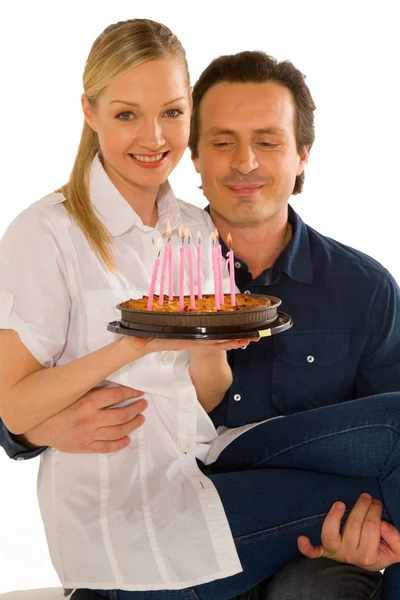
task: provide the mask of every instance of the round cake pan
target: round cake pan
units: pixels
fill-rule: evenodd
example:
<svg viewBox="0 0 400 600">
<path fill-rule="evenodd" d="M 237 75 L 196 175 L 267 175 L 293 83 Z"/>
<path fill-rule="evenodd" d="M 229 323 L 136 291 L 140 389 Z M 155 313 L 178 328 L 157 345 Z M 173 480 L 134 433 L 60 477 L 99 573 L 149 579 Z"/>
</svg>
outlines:
<svg viewBox="0 0 400 600">
<path fill-rule="evenodd" d="M 139 326 L 162 327 L 181 327 L 185 328 L 202 327 L 212 328 L 244 326 L 262 326 L 272 322 L 276 319 L 281 301 L 280 299 L 272 296 L 268 296 L 272 303 L 270 306 L 261 306 L 248 309 L 233 311 L 197 312 L 170 312 L 139 310 L 135 310 L 123 307 L 121 303 L 116 306 L 121 312 L 121 323 L 128 327 L 131 324 Z M 261 298 L 265 299 L 265 295 L 258 295 L 254 294 L 251 298 Z"/>
<path fill-rule="evenodd" d="M 258 326 L 253 326 L 241 327 L 237 329 L 234 327 L 222 327 L 218 328 L 200 327 L 186 328 L 158 327 L 160 328 L 140 326 L 135 327 L 132 323 L 128 328 L 120 321 L 115 321 L 111 322 L 107 325 L 107 329 L 111 332 L 130 336 L 154 338 L 197 340 L 217 340 L 252 339 L 262 337 L 267 337 L 281 333 L 292 327 L 293 321 L 291 317 L 285 313 L 278 312 L 277 316 L 272 322 Z"/>
</svg>

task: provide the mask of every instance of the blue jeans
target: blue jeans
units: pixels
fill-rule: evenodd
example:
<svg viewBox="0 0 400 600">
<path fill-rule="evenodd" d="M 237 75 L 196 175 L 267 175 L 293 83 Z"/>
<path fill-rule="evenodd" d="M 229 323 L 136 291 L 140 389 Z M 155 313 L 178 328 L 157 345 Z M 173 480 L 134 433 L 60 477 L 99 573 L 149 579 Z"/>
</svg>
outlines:
<svg viewBox="0 0 400 600">
<path fill-rule="evenodd" d="M 137 592 L 96 590 L 107 598 L 121 600 L 227 600 L 253 587 L 299 555 L 296 541 L 299 534 L 308 535 L 314 544 L 319 544 L 322 523 L 332 503 L 340 498 L 350 508 L 362 492 L 369 492 L 373 497 L 381 499 L 385 505 L 384 518 L 391 521 L 400 529 L 400 393 L 389 393 L 290 415 L 261 424 L 243 434 L 222 452 L 218 460 L 207 472 L 217 488 L 225 509 L 243 568 L 242 573 L 188 589 L 172 591 Z M 382 600 L 398 600 L 400 587 L 400 565 L 394 565 L 384 572 Z"/>
</svg>

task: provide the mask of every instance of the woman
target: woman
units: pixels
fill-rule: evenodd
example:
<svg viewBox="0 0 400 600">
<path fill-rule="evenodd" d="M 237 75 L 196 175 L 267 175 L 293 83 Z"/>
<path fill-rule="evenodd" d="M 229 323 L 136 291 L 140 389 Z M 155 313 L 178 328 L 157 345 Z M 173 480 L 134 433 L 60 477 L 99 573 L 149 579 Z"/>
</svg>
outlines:
<svg viewBox="0 0 400 600">
<path fill-rule="evenodd" d="M 181 44 L 165 26 L 146 20 L 133 20 L 110 26 L 96 39 L 86 63 L 82 104 L 86 122 L 69 184 L 28 208 L 11 225 L 0 245 L 1 264 L 0 286 L 7 298 L 0 313 L 0 413 L 11 431 L 21 434 L 74 402 L 88 390 L 107 381 L 144 390 L 147 402 L 146 423 L 132 435 L 129 447 L 110 455 L 68 455 L 49 448 L 42 456 L 39 477 L 39 500 L 52 560 L 64 588 L 93 588 L 105 597 L 125 600 L 148 597 L 227 599 L 255 585 L 297 554 L 295 539 L 300 532 L 317 541 L 324 515 L 340 490 L 340 498 L 351 504 L 363 490 L 381 499 L 380 475 L 366 455 L 350 478 L 294 470 L 290 478 L 279 468 L 319 469 L 300 452 L 289 451 L 284 419 L 254 427 L 225 449 L 213 466 L 206 456 L 216 433 L 207 413 L 218 404 L 232 379 L 223 350 L 248 343 L 242 340 L 216 348 L 196 343 L 113 337 L 105 328 L 118 301 L 147 294 L 157 242 L 165 235 L 168 218 L 175 232 L 182 224 L 207 236 L 214 229 L 205 212 L 176 200 L 166 180 L 184 152 L 189 134 L 190 98 L 187 65 Z M 249 437 L 257 443 L 257 435 L 273 435 L 277 427 L 277 451 L 258 444 L 263 450 L 244 460 L 242 473 L 231 473 L 230 455 Z M 382 413 L 382 432 L 397 431 Z M 308 505 L 308 489 L 322 489 L 312 501 L 312 512 Z M 211 279 L 210 261 L 205 259 L 205 288 Z M 385 447 L 375 462 L 390 458 L 391 450 Z M 313 436 L 313 447 L 318 455 L 318 436 Z M 389 500 L 395 482 L 387 483 Z M 211 465 L 199 469 L 197 459 Z M 324 450 L 335 453 L 333 444 Z M 299 446 L 306 442 L 299 433 Z"/>
</svg>

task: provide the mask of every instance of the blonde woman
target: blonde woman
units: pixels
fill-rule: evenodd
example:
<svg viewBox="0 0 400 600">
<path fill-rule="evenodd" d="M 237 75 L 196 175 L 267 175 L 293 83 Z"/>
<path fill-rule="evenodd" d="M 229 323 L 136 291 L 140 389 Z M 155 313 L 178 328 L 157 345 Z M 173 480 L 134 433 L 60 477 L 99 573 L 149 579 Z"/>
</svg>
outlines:
<svg viewBox="0 0 400 600">
<path fill-rule="evenodd" d="M 247 339 L 214 347 L 197 342 L 146 340 L 114 336 L 105 329 L 118 301 L 147 294 L 155 255 L 154 245 L 165 236 L 168 218 L 175 232 L 183 224 L 207 237 L 214 228 L 206 212 L 176 199 L 166 180 L 185 150 L 188 140 L 191 103 L 187 65 L 180 41 L 164 26 L 148 20 L 131 20 L 108 27 L 94 43 L 85 67 L 82 103 L 85 120 L 81 141 L 69 183 L 28 208 L 11 224 L 0 245 L 0 290 L 0 415 L 11 432 L 20 435 L 62 411 L 94 387 L 111 383 L 143 390 L 146 399 L 132 398 L 145 412 L 127 447 L 110 454 L 66 454 L 51 447 L 42 454 L 37 493 L 52 561 L 64 588 L 96 590 L 101 597 L 121 600 L 179 598 L 225 600 L 254 586 L 298 554 L 295 541 L 299 532 L 318 537 L 324 515 L 337 494 L 351 503 L 365 489 L 378 498 L 381 494 L 376 477 L 348 478 L 303 471 L 283 472 L 278 468 L 237 472 L 225 452 L 214 473 L 202 465 L 217 434 L 208 414 L 221 400 L 232 379 L 224 349 L 246 345 Z M 204 287 L 212 280 L 210 260 L 205 254 Z M 307 490 L 322 489 L 313 500 L 311 518 Z M 255 447 L 263 447 L 263 429 L 256 428 Z M 253 464 L 244 447 L 242 469 Z M 265 466 L 288 466 L 272 459 L 264 457 Z"/>
</svg>

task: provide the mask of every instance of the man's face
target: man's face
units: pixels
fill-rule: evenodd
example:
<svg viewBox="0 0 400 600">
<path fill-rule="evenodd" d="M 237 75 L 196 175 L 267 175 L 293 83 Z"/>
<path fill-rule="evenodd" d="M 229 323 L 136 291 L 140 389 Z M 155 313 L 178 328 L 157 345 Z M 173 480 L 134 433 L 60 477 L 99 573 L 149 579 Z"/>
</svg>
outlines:
<svg viewBox="0 0 400 600">
<path fill-rule="evenodd" d="M 288 200 L 292 193 L 297 175 L 301 174 L 305 164 L 308 147 L 300 157 L 296 149 L 295 129 L 295 111 L 293 99 L 288 89 L 274 82 L 260 83 L 232 83 L 222 82 L 210 88 L 201 101 L 199 116 L 198 158 L 192 157 L 197 172 L 201 175 L 203 191 L 211 206 L 211 214 L 217 214 L 229 223 L 253 226 L 269 220 L 286 209 Z"/>
</svg>

